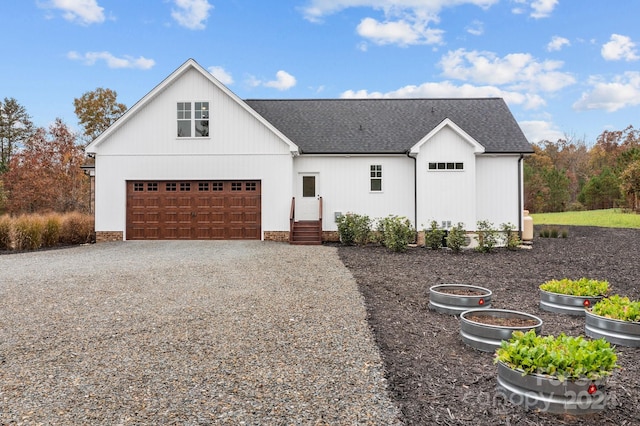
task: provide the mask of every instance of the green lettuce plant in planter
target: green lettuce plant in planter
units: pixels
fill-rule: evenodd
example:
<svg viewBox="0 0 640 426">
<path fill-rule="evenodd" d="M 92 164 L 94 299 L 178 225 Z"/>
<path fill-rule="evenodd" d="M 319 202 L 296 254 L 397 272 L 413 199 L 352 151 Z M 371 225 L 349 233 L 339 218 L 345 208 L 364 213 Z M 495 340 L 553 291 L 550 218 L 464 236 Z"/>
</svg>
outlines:
<svg viewBox="0 0 640 426">
<path fill-rule="evenodd" d="M 593 340 L 561 334 L 557 336 L 539 336 L 533 330 L 526 333 L 515 331 L 510 340 L 502 342 L 496 352 L 494 361 L 498 364 L 498 393 L 513 404 L 552 413 L 585 414 L 601 411 L 606 404 L 605 380 L 618 367 L 616 351 L 605 339 Z"/>
<path fill-rule="evenodd" d="M 587 336 L 595 338 L 603 338 L 612 343 L 618 345 L 634 347 L 640 347 L 640 301 L 631 301 L 628 297 L 624 297 L 619 295 L 613 295 L 603 299 L 590 308 L 586 310 L 585 333 Z"/>
<path fill-rule="evenodd" d="M 584 277 L 576 280 L 566 278 L 559 280 L 550 280 L 540 285 L 540 308 L 547 311 L 572 315 L 585 316 L 585 309 L 600 301 L 609 292 L 609 283 L 606 281 L 591 279 Z"/>
</svg>

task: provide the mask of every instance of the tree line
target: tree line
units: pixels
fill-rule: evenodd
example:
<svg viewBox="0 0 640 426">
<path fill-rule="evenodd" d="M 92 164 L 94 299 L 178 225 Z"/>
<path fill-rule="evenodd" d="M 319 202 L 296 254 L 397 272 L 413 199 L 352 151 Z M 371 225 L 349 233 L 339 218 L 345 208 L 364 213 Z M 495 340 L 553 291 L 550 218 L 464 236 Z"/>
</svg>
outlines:
<svg viewBox="0 0 640 426">
<path fill-rule="evenodd" d="M 535 213 L 601 209 L 617 207 L 640 212 L 640 131 L 630 126 L 623 130 L 603 132 L 591 147 L 587 147 L 586 142 L 563 139 L 554 142 L 546 141 L 533 145 L 534 153 L 524 159 L 524 207 Z"/>
<path fill-rule="evenodd" d="M 88 212 L 90 208 L 90 183 L 81 166 L 91 164 L 92 159 L 85 157 L 84 148 L 127 110 L 126 106 L 117 101 L 117 93 L 109 89 L 98 88 L 74 99 L 75 113 L 82 131 L 77 135 L 59 118 L 47 128 L 35 127 L 26 109 L 13 98 L 5 98 L 0 103 L 0 213 L 12 214 L 80 211 Z M 533 154 L 524 158 L 524 207 L 534 213 L 618 207 L 640 212 L 640 131 L 630 126 L 623 130 L 603 132 L 592 145 L 588 146 L 584 140 L 561 139 L 555 142 L 545 141 L 533 145 Z"/>
<path fill-rule="evenodd" d="M 56 212 L 62 213 L 75 211 L 89 212 L 91 204 L 90 182 L 83 170 L 82 166 L 91 165 L 92 159 L 86 157 L 84 151 L 86 144 L 95 138 L 126 111 L 126 105 L 117 102 L 117 93 L 109 89 L 98 88 L 94 91 L 87 92 L 74 100 L 75 112 L 83 133 L 75 133 L 59 118 L 46 128 L 34 126 L 31 118 L 26 109 L 14 98 L 5 98 L 0 103 L 0 214 L 7 213 L 11 215 Z"/>
</svg>

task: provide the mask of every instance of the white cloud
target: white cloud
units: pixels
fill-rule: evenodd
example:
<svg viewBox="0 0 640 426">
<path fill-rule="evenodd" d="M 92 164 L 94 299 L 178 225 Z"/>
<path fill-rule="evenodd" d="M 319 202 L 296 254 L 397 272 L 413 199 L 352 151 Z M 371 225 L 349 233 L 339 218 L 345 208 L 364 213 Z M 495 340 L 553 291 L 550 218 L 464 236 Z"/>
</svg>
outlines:
<svg viewBox="0 0 640 426">
<path fill-rule="evenodd" d="M 529 10 L 531 11 L 530 14 L 531 17 L 536 19 L 549 17 L 558 3 L 558 0 L 511 0 L 518 5 L 512 8 L 512 13 L 517 14 L 525 14 Z"/>
<path fill-rule="evenodd" d="M 313 21 L 321 20 L 325 16 L 333 14 L 345 9 L 357 7 L 367 7 L 379 10 L 383 10 L 386 14 L 401 11 L 412 10 L 418 13 L 430 12 L 435 14 L 445 7 L 467 4 L 475 5 L 486 9 L 500 0 L 391 0 L 309 0 L 306 7 L 301 8 L 306 19 Z"/>
<path fill-rule="evenodd" d="M 573 108 L 577 110 L 604 110 L 608 112 L 613 112 L 626 107 L 635 106 L 640 105 L 640 72 L 627 72 L 622 75 L 618 76 L 609 82 L 603 81 L 597 77 L 592 77 L 590 83 L 592 86 L 592 90 L 588 92 L 584 92 L 579 100 L 573 104 Z"/>
<path fill-rule="evenodd" d="M 285 71 L 281 70 L 276 73 L 276 80 L 269 81 L 263 84 L 264 86 L 274 88 L 281 91 L 288 90 L 296 85 L 296 81 L 295 77 Z"/>
<path fill-rule="evenodd" d="M 234 81 L 230 73 L 227 72 L 223 67 L 219 66 L 212 66 L 207 69 L 212 75 L 222 83 L 226 85 L 231 85 Z"/>
<path fill-rule="evenodd" d="M 101 52 L 88 52 L 83 55 L 71 50 L 67 55 L 68 59 L 81 61 L 86 65 L 94 65 L 99 60 L 104 60 L 108 67 L 116 69 L 121 68 L 127 68 L 142 69 L 144 70 L 152 68 L 155 64 L 154 60 L 141 57 L 137 58 L 133 58 L 129 56 L 125 56 L 121 58 L 117 58 L 110 53 L 105 51 Z"/>
<path fill-rule="evenodd" d="M 48 2 L 43 4 L 41 7 L 61 10 L 63 13 L 63 18 L 68 21 L 78 23 L 82 25 L 87 25 L 104 22 L 105 18 L 104 12 L 104 8 L 99 6 L 96 0 L 51 0 Z"/>
<path fill-rule="evenodd" d="M 529 142 L 536 143 L 543 141 L 550 141 L 554 142 L 565 137 L 565 134 L 556 127 L 552 122 L 540 120 L 532 120 L 530 121 L 519 121 L 518 123 Z"/>
<path fill-rule="evenodd" d="M 481 21 L 475 20 L 474 20 L 471 25 L 466 28 L 467 32 L 473 35 L 478 36 L 484 34 L 484 25 Z"/>
<path fill-rule="evenodd" d="M 281 91 L 287 90 L 295 86 L 297 82 L 295 77 L 283 70 L 279 70 L 276 74 L 276 80 L 266 81 L 266 82 L 259 79 L 254 76 L 249 76 L 246 82 L 250 87 L 255 87 L 262 86 L 267 87 L 274 88 Z"/>
<path fill-rule="evenodd" d="M 459 49 L 445 54 L 439 64 L 442 68 L 444 76 L 464 81 L 470 81 L 481 84 L 500 85 L 507 85 L 512 89 L 535 91 L 553 92 L 575 83 L 575 78 L 571 74 L 558 71 L 563 65 L 562 61 L 536 61 L 530 54 L 520 53 L 515 53 L 500 57 L 491 52 L 468 51 L 464 49 Z"/>
<path fill-rule="evenodd" d="M 443 31 L 426 27 L 423 23 L 418 21 L 410 22 L 404 20 L 380 22 L 372 18 L 364 18 L 357 27 L 358 34 L 364 38 L 369 39 L 375 43 L 380 45 L 393 44 L 397 44 L 401 46 L 420 44 L 438 44 L 442 42 L 442 37 Z"/>
<path fill-rule="evenodd" d="M 414 85 L 408 85 L 396 90 L 384 93 L 380 92 L 369 92 L 366 90 L 347 90 L 340 95 L 341 98 L 468 98 L 499 97 L 504 99 L 508 104 L 515 105 L 521 105 L 526 109 L 535 109 L 545 105 L 544 99 L 538 95 L 532 94 L 525 94 L 512 91 L 506 91 L 494 86 L 476 86 L 469 84 L 465 84 L 458 86 L 448 81 L 441 82 L 432 82 L 424 83 L 418 86 Z"/>
<path fill-rule="evenodd" d="M 558 0 L 534 0 L 531 4 L 533 11 L 530 16 L 537 19 L 540 18 L 544 18 L 550 16 L 558 2 Z"/>
<path fill-rule="evenodd" d="M 313 22 L 320 22 L 324 17 L 348 8 L 361 7 L 369 8 L 382 12 L 384 16 L 383 20 L 367 17 L 362 20 L 357 28 L 358 34 L 374 43 L 382 45 L 391 44 L 398 44 L 402 46 L 421 44 L 441 44 L 444 31 L 430 26 L 439 22 L 439 14 L 443 8 L 469 4 L 487 8 L 500 0 L 307 0 L 307 6 L 301 9 L 305 18 Z"/>
<path fill-rule="evenodd" d="M 571 44 L 569 40 L 563 37 L 557 36 L 553 36 L 551 41 L 547 44 L 547 50 L 550 51 L 560 51 L 563 47 L 568 46 L 572 45 Z"/>
<path fill-rule="evenodd" d="M 209 4 L 207 0 L 174 0 L 178 9 L 172 10 L 171 16 L 182 26 L 194 30 L 200 30 L 205 28 L 204 21 L 208 20 L 209 10 L 214 7 Z"/>
<path fill-rule="evenodd" d="M 634 61 L 640 59 L 637 53 L 636 45 L 629 37 L 617 34 L 612 34 L 609 41 L 602 46 L 601 53 L 603 58 L 610 61 L 619 60 Z"/>
</svg>

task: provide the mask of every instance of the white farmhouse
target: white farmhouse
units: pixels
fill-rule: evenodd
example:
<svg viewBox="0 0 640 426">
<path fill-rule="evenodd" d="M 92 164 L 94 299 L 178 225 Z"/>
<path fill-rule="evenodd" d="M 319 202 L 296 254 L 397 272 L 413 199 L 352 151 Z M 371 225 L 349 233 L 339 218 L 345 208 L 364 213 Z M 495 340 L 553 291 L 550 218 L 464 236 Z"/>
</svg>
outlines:
<svg viewBox="0 0 640 426">
<path fill-rule="evenodd" d="M 466 230 L 474 231 L 478 220 L 486 220 L 494 224 L 511 223 L 522 230 L 523 193 L 522 158 L 533 150 L 502 98 L 470 99 L 346 99 L 242 100 L 191 58 L 153 89 L 85 149 L 95 160 L 95 220 L 97 240 L 172 239 L 252 239 L 316 243 L 337 238 L 336 216 L 350 212 L 378 219 L 392 214 L 409 218 L 419 231 L 435 220 L 445 227 L 462 222 Z"/>
</svg>

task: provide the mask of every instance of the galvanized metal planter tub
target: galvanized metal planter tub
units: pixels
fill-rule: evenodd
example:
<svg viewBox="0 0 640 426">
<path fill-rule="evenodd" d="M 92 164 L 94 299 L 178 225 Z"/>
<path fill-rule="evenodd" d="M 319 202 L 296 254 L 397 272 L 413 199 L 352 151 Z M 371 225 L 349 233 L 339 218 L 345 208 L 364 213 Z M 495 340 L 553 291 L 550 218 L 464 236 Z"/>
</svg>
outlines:
<svg viewBox="0 0 640 426">
<path fill-rule="evenodd" d="M 442 284 L 430 287 L 430 291 L 429 308 L 438 312 L 453 315 L 458 315 L 467 310 L 475 308 L 489 308 L 491 304 L 492 291 L 483 287 L 463 284 Z M 477 294 L 452 294 L 451 291 L 466 292 L 472 292 Z"/>
<path fill-rule="evenodd" d="M 640 322 L 625 321 L 606 318 L 595 314 L 586 309 L 585 328 L 585 334 L 592 338 L 603 338 L 612 344 L 630 347 L 640 347 Z"/>
<path fill-rule="evenodd" d="M 578 316 L 585 316 L 585 309 L 591 306 L 601 300 L 602 296 L 591 297 L 567 295 L 549 292 L 540 289 L 540 308 L 544 310 L 556 313 L 566 314 Z"/>
<path fill-rule="evenodd" d="M 585 379 L 560 381 L 552 376 L 533 374 L 523 375 L 522 371 L 513 369 L 500 361 L 498 364 L 497 393 L 510 403 L 530 409 L 557 414 L 563 414 L 578 415 L 595 413 L 603 410 L 607 403 L 607 397 L 604 379 L 596 380 Z"/>
<path fill-rule="evenodd" d="M 494 352 L 501 344 L 502 340 L 509 340 L 513 332 L 517 330 L 524 332 L 534 329 L 537 335 L 541 332 L 543 321 L 537 317 L 520 311 L 501 309 L 473 309 L 460 313 L 460 334 L 464 342 L 468 345 L 481 351 L 490 352 Z M 504 326 L 481 323 L 471 320 L 474 314 L 488 315 L 495 318 L 525 320 L 532 320 L 536 322 L 535 325 L 527 326 Z"/>
</svg>

